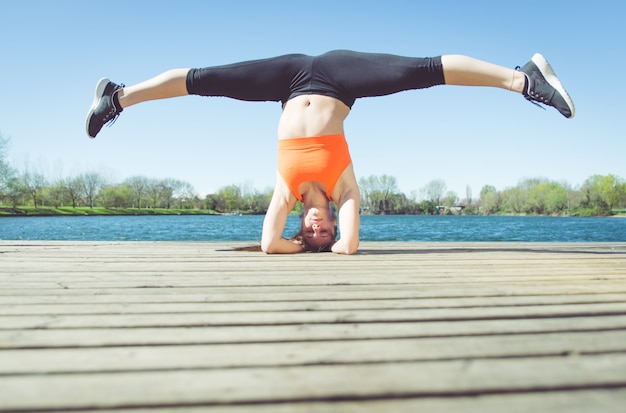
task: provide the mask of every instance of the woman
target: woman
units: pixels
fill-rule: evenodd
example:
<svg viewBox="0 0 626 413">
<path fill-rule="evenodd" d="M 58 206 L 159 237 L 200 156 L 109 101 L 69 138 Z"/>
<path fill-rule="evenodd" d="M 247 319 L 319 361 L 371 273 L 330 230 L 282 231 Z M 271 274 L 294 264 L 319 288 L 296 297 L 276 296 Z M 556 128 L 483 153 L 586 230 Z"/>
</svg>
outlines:
<svg viewBox="0 0 626 413">
<path fill-rule="evenodd" d="M 360 195 L 342 125 L 357 98 L 386 95 L 406 90 L 425 88 L 442 84 L 497 87 L 520 93 L 529 101 L 554 107 L 566 118 L 574 117 L 574 105 L 547 61 L 538 53 L 524 66 L 515 70 L 460 55 L 447 55 L 430 58 L 413 58 L 384 54 L 361 53 L 349 51 L 333 51 L 319 56 L 293 54 L 273 58 L 199 69 L 175 69 L 128 88 L 103 79 L 97 84 L 93 103 L 87 117 L 87 134 L 93 139 L 105 124 L 112 122 L 127 107 L 146 101 L 187 95 L 224 96 L 247 101 L 281 101 L 283 108 L 278 127 L 278 174 L 275 189 L 263 225 L 261 248 L 267 253 L 295 253 L 305 251 L 327 251 L 344 254 L 356 253 L 359 242 L 359 213 Z M 289 240 L 282 237 L 288 214 L 300 199 L 305 206 L 299 237 Z M 332 200 L 338 207 L 340 239 L 336 240 L 336 218 L 330 206 Z"/>
</svg>

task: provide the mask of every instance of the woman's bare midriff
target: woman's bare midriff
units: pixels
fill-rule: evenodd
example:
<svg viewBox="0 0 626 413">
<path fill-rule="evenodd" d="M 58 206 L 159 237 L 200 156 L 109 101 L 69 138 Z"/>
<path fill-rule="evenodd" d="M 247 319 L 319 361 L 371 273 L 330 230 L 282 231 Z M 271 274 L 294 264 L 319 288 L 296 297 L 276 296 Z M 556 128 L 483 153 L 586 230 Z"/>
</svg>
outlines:
<svg viewBox="0 0 626 413">
<path fill-rule="evenodd" d="M 339 100 L 334 98 L 320 95 L 302 95 L 291 99 L 285 104 L 279 123 L 278 130 L 278 140 L 285 139 L 320 136 L 338 134 L 344 134 L 343 123 L 350 111 L 349 107 Z"/>
</svg>

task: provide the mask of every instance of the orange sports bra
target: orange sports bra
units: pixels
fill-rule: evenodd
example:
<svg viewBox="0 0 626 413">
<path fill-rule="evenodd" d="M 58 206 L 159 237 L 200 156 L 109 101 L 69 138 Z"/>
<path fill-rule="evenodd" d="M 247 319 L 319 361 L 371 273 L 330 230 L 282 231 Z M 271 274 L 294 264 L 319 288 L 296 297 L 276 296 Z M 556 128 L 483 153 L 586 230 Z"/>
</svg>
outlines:
<svg viewBox="0 0 626 413">
<path fill-rule="evenodd" d="M 347 143 L 343 134 L 338 134 L 315 137 L 295 138 L 278 141 L 278 171 L 292 193 L 300 202 L 304 199 L 297 189 L 303 182 L 312 181 L 320 182 L 326 189 L 326 196 L 330 200 L 334 188 L 340 176 L 350 164 L 351 160 Z"/>
</svg>

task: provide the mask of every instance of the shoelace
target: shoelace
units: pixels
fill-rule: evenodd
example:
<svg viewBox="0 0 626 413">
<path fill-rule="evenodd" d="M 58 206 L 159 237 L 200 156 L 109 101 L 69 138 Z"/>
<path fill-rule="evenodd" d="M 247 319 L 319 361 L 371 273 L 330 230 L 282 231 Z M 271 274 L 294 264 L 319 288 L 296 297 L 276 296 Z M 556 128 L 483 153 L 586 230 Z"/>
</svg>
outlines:
<svg viewBox="0 0 626 413">
<path fill-rule="evenodd" d="M 536 102 L 536 99 L 529 94 L 525 89 L 523 95 L 525 99 L 534 105 L 544 110 L 547 110 L 547 108 L 543 106 Z M 520 66 L 516 66 L 514 70 L 518 71 L 522 68 Z M 529 76 L 525 74 L 525 76 L 527 76 L 529 83 L 530 81 Z M 541 100 L 544 104 L 543 100 Z"/>
<path fill-rule="evenodd" d="M 104 122 L 105 126 L 109 127 L 113 125 L 116 121 L 116 120 L 119 116 L 121 111 L 118 111 L 115 105 L 113 97 L 116 92 L 120 89 L 125 87 L 125 83 L 124 85 L 123 83 L 118 86 L 120 87 L 116 89 L 111 96 L 111 101 L 112 107 L 111 111 L 107 114 L 104 120 Z M 107 120 L 107 118 L 113 114 L 113 118 Z"/>
</svg>

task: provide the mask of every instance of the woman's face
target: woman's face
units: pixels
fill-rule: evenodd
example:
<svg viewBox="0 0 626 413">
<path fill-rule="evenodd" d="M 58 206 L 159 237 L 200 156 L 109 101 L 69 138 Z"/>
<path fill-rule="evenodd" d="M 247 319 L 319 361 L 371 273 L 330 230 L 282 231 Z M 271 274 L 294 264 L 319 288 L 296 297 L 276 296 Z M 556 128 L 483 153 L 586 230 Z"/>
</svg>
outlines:
<svg viewBox="0 0 626 413">
<path fill-rule="evenodd" d="M 326 246 L 334 241 L 336 234 L 335 235 L 336 218 L 329 207 L 321 209 L 315 208 L 310 208 L 304 212 L 304 215 L 302 221 L 302 231 L 305 243 L 316 248 Z"/>
</svg>

